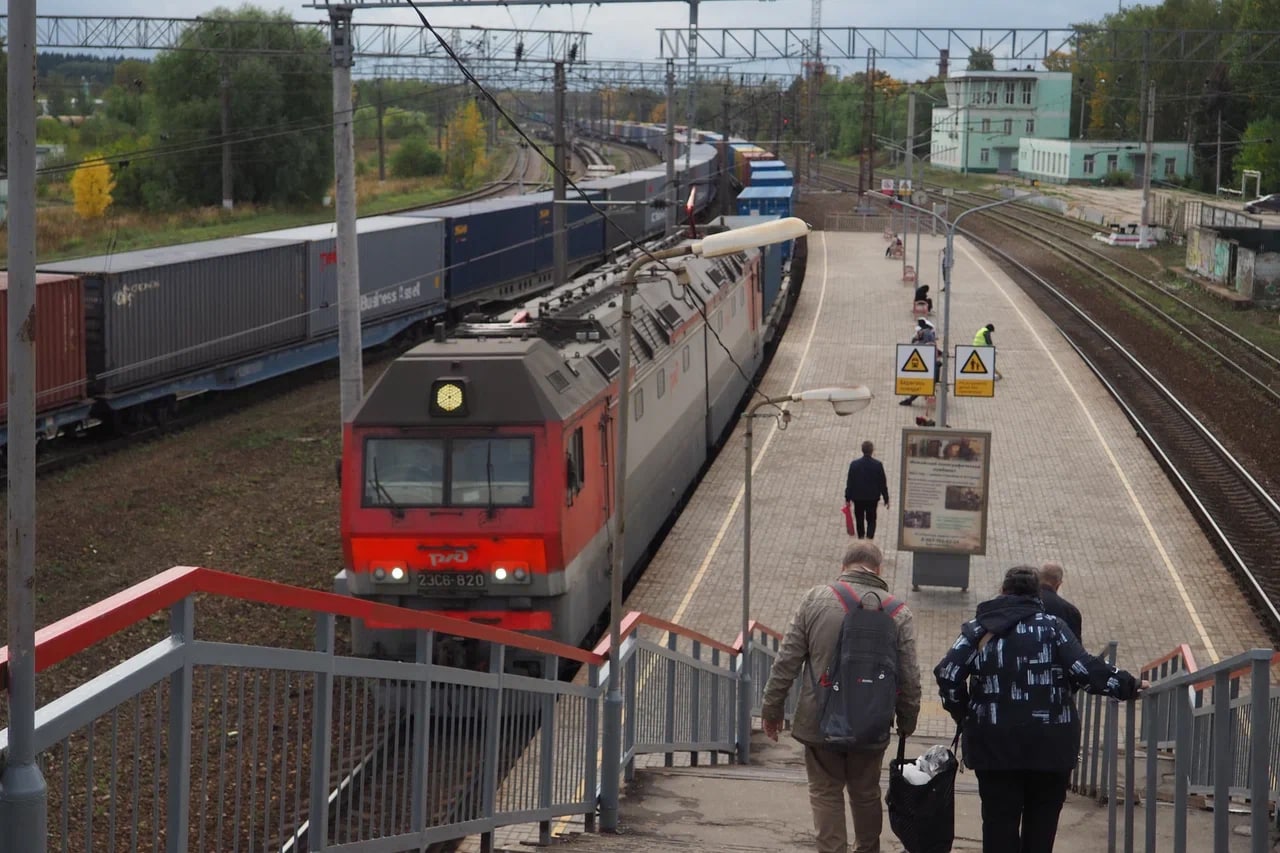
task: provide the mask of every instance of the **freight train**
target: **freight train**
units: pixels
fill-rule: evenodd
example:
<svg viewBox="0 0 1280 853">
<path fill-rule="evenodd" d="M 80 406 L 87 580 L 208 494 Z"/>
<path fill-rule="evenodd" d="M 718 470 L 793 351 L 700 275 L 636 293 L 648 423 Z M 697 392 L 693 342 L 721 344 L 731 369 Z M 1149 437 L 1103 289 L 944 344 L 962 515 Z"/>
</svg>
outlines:
<svg viewBox="0 0 1280 853">
<path fill-rule="evenodd" d="M 634 296 L 631 340 L 620 340 L 620 287 L 628 259 L 578 279 L 496 316 L 461 324 L 397 358 L 367 394 L 344 434 L 340 479 L 344 568 L 334 581 L 338 592 L 578 644 L 592 631 L 608 602 L 610 554 L 617 519 L 613 507 L 621 346 L 629 347 L 633 366 L 627 463 L 626 573 L 634 572 L 724 437 L 793 300 L 800 281 L 783 277 L 783 245 L 712 259 L 692 257 L 642 271 Z M 377 623 L 356 623 L 351 634 L 355 653 L 377 657 L 412 658 L 415 638 Z M 450 662 L 483 664 L 483 649 L 458 645 Z M 773 216 L 721 218 L 712 228 L 741 227 Z M 513 670 L 539 675 L 540 660 L 506 661 Z"/>
<path fill-rule="evenodd" d="M 36 293 L 38 434 L 42 440 L 104 424 L 123 432 L 166 421 L 182 399 L 207 392 L 235 390 L 337 358 L 337 261 L 335 225 L 325 224 L 39 265 Z M 363 345 L 367 348 L 398 340 L 425 340 L 433 326 L 495 302 L 515 300 L 552 286 L 552 194 L 536 193 L 358 219 Z M 646 239 L 662 233 L 665 215 L 651 203 L 666 196 L 666 171 L 660 167 L 581 183 L 593 198 L 632 206 L 609 206 L 611 226 L 584 204 L 570 204 L 568 218 L 570 270 L 584 269 L 606 258 L 629 238 Z M 717 157 L 713 146 L 691 143 L 689 167 L 682 156 L 675 176 L 682 193 L 696 187 L 696 209 L 705 209 L 714 198 Z M 7 407 L 0 405 L 0 454 L 7 443 Z M 7 303 L 7 277 L 0 273 L 0 323 Z M 0 380 L 5 374 L 5 352 L 0 346 Z M 617 141 L 634 141 L 617 132 Z"/>
</svg>

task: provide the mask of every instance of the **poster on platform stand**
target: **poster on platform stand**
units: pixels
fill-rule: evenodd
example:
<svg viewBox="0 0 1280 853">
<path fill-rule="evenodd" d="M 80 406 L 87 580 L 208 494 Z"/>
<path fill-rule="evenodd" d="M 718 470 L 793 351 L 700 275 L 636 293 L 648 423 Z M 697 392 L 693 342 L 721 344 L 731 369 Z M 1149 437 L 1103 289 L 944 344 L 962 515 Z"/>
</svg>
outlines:
<svg viewBox="0 0 1280 853">
<path fill-rule="evenodd" d="M 990 465 L 990 432 L 949 429 L 908 428 L 903 430 L 899 506 L 899 550 L 977 555 L 985 555 Z"/>
</svg>

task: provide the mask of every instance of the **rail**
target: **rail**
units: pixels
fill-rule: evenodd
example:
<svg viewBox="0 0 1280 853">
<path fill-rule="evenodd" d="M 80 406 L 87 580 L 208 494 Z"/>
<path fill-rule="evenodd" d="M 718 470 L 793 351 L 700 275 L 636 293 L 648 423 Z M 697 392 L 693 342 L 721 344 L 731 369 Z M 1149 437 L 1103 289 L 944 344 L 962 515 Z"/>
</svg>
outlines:
<svg viewBox="0 0 1280 853">
<path fill-rule="evenodd" d="M 608 673 L 608 640 L 592 651 L 463 621 L 200 568 L 176 567 L 36 633 L 36 671 L 64 664 L 118 634 L 168 613 L 167 636 L 38 709 L 35 735 L 48 786 L 48 836 L 22 849 L 133 850 L 409 850 L 477 834 L 488 849 L 500 826 L 535 823 L 546 840 L 554 819 L 580 815 L 593 828 L 601 777 L 601 714 Z M 755 710 L 781 639 L 778 633 L 754 622 L 751 660 L 741 662 L 741 637 L 731 646 L 648 614 L 630 613 L 623 622 L 620 661 L 624 669 L 624 739 L 619 774 L 630 780 L 639 755 L 661 753 L 668 764 L 687 752 L 690 763 L 735 755 L 738 675 L 745 664 L 756 678 Z M 309 613 L 315 622 L 312 648 L 295 649 L 209 641 L 197 635 L 199 605 L 214 597 Z M 363 619 L 418 632 L 416 660 L 408 662 L 362 659 L 340 653 L 339 618 Z M 479 641 L 488 648 L 488 670 L 461 669 L 435 662 L 453 636 Z M 542 657 L 544 673 L 555 674 L 561 658 L 583 664 L 582 678 L 572 683 L 505 672 L 512 655 Z M 8 649 L 0 649 L 0 684 L 7 673 Z M 8 730 L 0 731 L 0 764 L 8 748 Z M 0 814 L 0 837 L 11 837 Z"/>
<path fill-rule="evenodd" d="M 1151 683 L 1138 700 L 1125 702 L 1124 744 L 1121 750 L 1116 701 L 1079 696 L 1083 718 L 1081 761 L 1072 778 L 1073 790 L 1107 803 L 1109 814 L 1107 851 L 1135 851 L 1138 826 L 1143 829 L 1143 851 L 1155 852 L 1161 802 L 1172 802 L 1173 853 L 1186 853 L 1188 846 L 1188 812 L 1193 795 L 1213 798 L 1213 852 L 1226 853 L 1232 849 L 1232 798 L 1248 803 L 1248 851 L 1265 853 L 1273 848 L 1270 822 L 1275 802 L 1280 799 L 1280 753 L 1276 733 L 1280 731 L 1280 690 L 1271 684 L 1271 669 L 1280 663 L 1280 655 L 1269 649 L 1253 649 L 1203 669 L 1197 668 L 1189 647 L 1183 645 L 1141 668 L 1142 678 Z M 1138 802 L 1146 804 L 1140 823 L 1136 813 Z M 1137 768 L 1139 747 L 1144 751 L 1143 768 Z M 1098 713 L 1106 718 L 1099 735 Z M 1172 779 L 1172 791 L 1167 790 L 1166 776 Z M 1115 643 L 1105 653 L 1114 656 Z"/>
</svg>

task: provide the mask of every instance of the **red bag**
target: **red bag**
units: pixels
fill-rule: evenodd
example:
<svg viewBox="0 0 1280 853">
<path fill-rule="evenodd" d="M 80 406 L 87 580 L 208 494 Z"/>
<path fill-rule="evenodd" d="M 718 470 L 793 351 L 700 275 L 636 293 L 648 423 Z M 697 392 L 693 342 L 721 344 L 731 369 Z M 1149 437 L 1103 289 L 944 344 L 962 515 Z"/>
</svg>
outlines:
<svg viewBox="0 0 1280 853">
<path fill-rule="evenodd" d="M 856 534 L 855 522 L 853 516 L 850 504 L 846 503 L 843 507 L 842 510 L 845 520 L 846 529 L 849 536 L 855 536 Z"/>
</svg>

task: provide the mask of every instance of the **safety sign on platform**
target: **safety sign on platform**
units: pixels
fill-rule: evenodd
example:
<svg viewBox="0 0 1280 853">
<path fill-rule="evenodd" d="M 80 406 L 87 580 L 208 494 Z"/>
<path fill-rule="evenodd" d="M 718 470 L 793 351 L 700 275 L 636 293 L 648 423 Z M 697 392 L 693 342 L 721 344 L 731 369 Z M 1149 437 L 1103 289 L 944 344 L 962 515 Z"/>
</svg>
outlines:
<svg viewBox="0 0 1280 853">
<path fill-rule="evenodd" d="M 993 397 L 995 381 L 995 348 L 987 346 L 973 346 L 957 345 L 955 349 L 955 374 L 953 378 L 954 393 L 956 397 Z"/>
<path fill-rule="evenodd" d="M 935 376 L 936 349 L 932 344 L 897 344 L 895 395 L 934 395 Z"/>
</svg>

